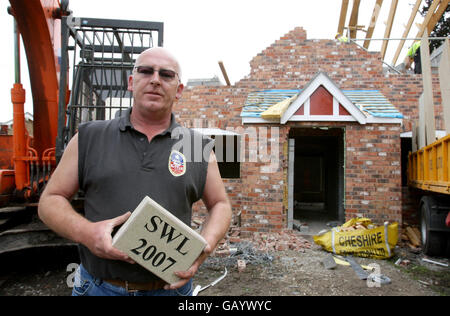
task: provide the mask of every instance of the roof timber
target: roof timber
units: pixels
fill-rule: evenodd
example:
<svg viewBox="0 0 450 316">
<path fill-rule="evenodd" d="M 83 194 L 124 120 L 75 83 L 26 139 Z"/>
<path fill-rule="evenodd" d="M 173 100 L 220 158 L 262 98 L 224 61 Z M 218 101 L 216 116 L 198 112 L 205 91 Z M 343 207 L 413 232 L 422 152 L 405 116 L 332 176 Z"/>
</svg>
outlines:
<svg viewBox="0 0 450 316">
<path fill-rule="evenodd" d="M 389 38 L 392 30 L 393 23 L 395 16 L 398 4 L 398 0 L 392 0 L 391 6 L 390 10 L 386 27 L 386 32 L 385 30 L 384 38 Z M 389 41 L 385 40 L 382 45 L 381 52 L 382 58 L 384 61 L 384 59 Z"/>
<path fill-rule="evenodd" d="M 342 3 L 340 17 L 339 21 L 338 30 L 337 32 L 342 35 L 343 35 L 347 14 L 349 2 L 349 0 L 342 0 Z"/>
<path fill-rule="evenodd" d="M 357 32 L 362 31 L 366 33 L 363 46 L 364 48 L 368 49 L 373 35 L 376 24 L 380 14 L 381 8 L 383 4 L 383 0 L 376 0 L 375 5 L 368 27 L 358 25 L 359 10 L 361 2 L 360 0 L 353 0 L 352 5 L 349 0 L 342 0 L 338 29 L 338 33 L 343 35 L 344 29 L 347 29 L 350 40 L 359 41 L 363 39 L 357 39 Z M 422 38 L 425 29 L 428 29 L 428 36 L 435 27 L 437 23 L 444 13 L 450 2 L 450 0 L 433 0 L 428 12 L 421 25 L 418 25 L 419 29 L 418 33 L 414 38 Z M 399 2 L 399 0 L 391 0 L 391 5 L 381 48 L 380 52 L 383 60 L 385 58 L 387 49 L 390 41 L 395 39 L 390 38 Z M 395 65 L 407 39 L 412 39 L 408 35 L 420 9 L 420 5 L 423 4 L 423 0 L 416 0 L 414 6 L 402 37 L 400 39 L 401 41 L 396 49 L 392 64 Z M 346 22 L 350 4 L 352 7 L 351 15 L 346 27 Z"/>
<path fill-rule="evenodd" d="M 428 28 L 429 36 L 431 33 L 434 29 L 437 23 L 444 13 L 446 9 L 449 4 L 450 0 L 441 0 L 440 3 L 440 4 L 436 11 L 432 14 L 426 27 L 427 30 Z"/>
<path fill-rule="evenodd" d="M 416 3 L 411 13 L 408 23 L 405 28 L 402 38 L 407 38 L 418 11 L 422 2 L 422 0 L 416 0 Z M 391 65 L 395 65 L 397 61 L 405 42 L 405 40 L 401 40 L 398 46 Z"/>
<path fill-rule="evenodd" d="M 369 49 L 368 48 L 370 44 L 370 38 L 372 38 L 373 34 L 379 14 L 380 13 L 383 2 L 383 0 L 377 0 L 374 8 L 373 12 L 368 29 L 366 35 L 366 39 L 367 39 L 364 43 L 363 47 L 367 49 Z M 422 0 L 417 0 L 420 1 Z"/>
<path fill-rule="evenodd" d="M 426 16 L 425 17 L 424 21 L 421 26 L 418 33 L 417 32 L 416 38 L 422 37 L 426 28 L 427 28 L 429 22 L 439 4 L 440 4 L 441 0 L 433 0 L 433 1 L 430 7 Z M 433 30 L 429 30 L 430 33 Z M 429 34 L 428 32 L 427 36 Z"/>
<path fill-rule="evenodd" d="M 350 38 L 356 38 L 357 30 L 357 25 L 359 12 L 360 4 L 360 0 L 354 0 L 349 24 Z"/>
</svg>

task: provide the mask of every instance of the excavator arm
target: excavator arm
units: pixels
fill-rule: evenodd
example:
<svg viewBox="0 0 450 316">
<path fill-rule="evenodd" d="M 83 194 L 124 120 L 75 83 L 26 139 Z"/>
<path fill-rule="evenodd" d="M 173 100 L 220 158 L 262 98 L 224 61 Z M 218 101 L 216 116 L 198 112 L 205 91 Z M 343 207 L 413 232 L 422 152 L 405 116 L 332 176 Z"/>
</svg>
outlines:
<svg viewBox="0 0 450 316">
<path fill-rule="evenodd" d="M 25 99 L 25 92 L 20 81 L 16 80 L 11 91 L 11 98 L 13 105 L 13 149 L 12 154 L 15 194 L 22 197 L 29 198 L 37 193 L 40 181 L 44 178 L 39 172 L 44 164 L 55 164 L 55 159 L 49 153 L 54 152 L 56 136 L 58 129 L 58 102 L 61 50 L 61 17 L 66 14 L 67 1 L 63 1 L 63 7 L 59 0 L 10 0 L 9 12 L 14 18 L 17 28 L 17 32 L 22 37 L 28 62 L 28 69 L 33 99 L 33 136 L 28 135 L 25 125 L 24 107 Z M 2 187 L 0 194 L 10 193 L 12 181 L 8 181 L 9 185 Z M 12 172 L 1 172 L 7 176 L 10 180 Z M 11 166 L 0 166 L 4 170 Z M 20 61 L 16 63 L 16 67 L 20 67 Z M 19 50 L 18 43 L 15 50 Z M 4 178 L 0 182 L 5 183 Z M 0 146 L 5 147 L 3 142 Z"/>
</svg>

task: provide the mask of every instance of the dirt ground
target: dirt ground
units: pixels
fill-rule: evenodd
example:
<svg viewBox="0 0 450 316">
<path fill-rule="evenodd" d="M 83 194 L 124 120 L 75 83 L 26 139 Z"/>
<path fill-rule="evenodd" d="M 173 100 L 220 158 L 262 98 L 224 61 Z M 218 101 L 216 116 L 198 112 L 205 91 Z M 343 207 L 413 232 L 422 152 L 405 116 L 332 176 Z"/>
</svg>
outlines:
<svg viewBox="0 0 450 316">
<path fill-rule="evenodd" d="M 274 253 L 274 261 L 270 264 L 255 266 L 247 266 L 245 270 L 239 273 L 236 268 L 231 270 L 224 280 L 204 291 L 199 295 L 217 296 L 229 294 L 239 296 L 378 296 L 423 296 L 450 295 L 450 270 L 443 268 L 425 267 L 421 265 L 416 267 L 412 264 L 409 268 L 401 268 L 396 266 L 390 261 L 372 260 L 357 258 L 357 262 L 364 265 L 375 264 L 380 265 L 380 272 L 391 279 L 391 284 L 369 287 L 368 282 L 359 279 L 351 267 L 338 265 L 335 269 L 326 270 L 321 261 L 328 255 L 321 250 L 311 249 L 302 253 L 287 251 Z M 198 273 L 197 280 L 201 285 L 206 285 L 222 274 L 222 271 L 214 271 L 214 268 L 203 267 Z M 415 269 L 421 270 L 419 274 L 414 272 Z"/>
<path fill-rule="evenodd" d="M 227 257 L 215 257 L 208 259 L 200 269 L 194 280 L 194 286 L 205 286 L 222 275 L 226 267 L 228 272 L 225 278 L 217 284 L 199 293 L 199 296 L 429 296 L 450 295 L 450 268 L 422 262 L 423 254 L 415 254 L 404 248 L 397 248 L 395 256 L 388 260 L 379 260 L 356 258 L 357 262 L 363 265 L 377 264 L 380 272 L 391 280 L 390 284 L 378 286 L 359 279 L 351 267 L 339 265 L 334 269 L 328 271 L 321 262 L 328 254 L 315 245 L 310 248 L 299 251 L 281 251 L 266 253 L 253 253 L 249 256 L 239 252 Z M 70 283 L 78 258 L 75 248 L 60 250 L 36 250 L 0 257 L 0 296 L 66 296 L 71 294 Z M 247 260 L 246 267 L 241 273 L 237 270 L 237 259 Z M 409 264 L 405 266 L 394 265 L 399 258 L 405 260 L 409 260 Z M 449 260 L 445 258 L 432 258 L 437 261 L 448 264 Z"/>
</svg>

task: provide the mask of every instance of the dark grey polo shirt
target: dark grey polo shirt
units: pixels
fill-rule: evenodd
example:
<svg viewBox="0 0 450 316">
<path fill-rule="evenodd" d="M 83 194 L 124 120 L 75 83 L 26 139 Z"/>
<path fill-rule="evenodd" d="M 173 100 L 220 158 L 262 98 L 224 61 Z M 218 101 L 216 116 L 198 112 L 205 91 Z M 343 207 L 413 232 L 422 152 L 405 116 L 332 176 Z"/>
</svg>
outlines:
<svg viewBox="0 0 450 316">
<path fill-rule="evenodd" d="M 134 210 L 143 198 L 147 195 L 190 226 L 192 205 L 202 197 L 205 184 L 208 164 L 207 159 L 212 148 L 211 139 L 205 138 L 191 130 L 182 127 L 177 123 L 172 114 L 171 124 L 169 128 L 148 142 L 147 137 L 134 129 L 130 121 L 131 108 L 124 116 L 108 121 L 93 121 L 79 126 L 79 185 L 85 196 L 85 217 L 94 222 L 110 219 Z M 93 276 L 103 279 L 119 279 L 131 282 L 149 282 L 157 277 L 137 264 L 132 265 L 124 262 L 102 259 L 95 256 L 84 246 L 80 244 L 80 255 L 82 264 Z"/>
</svg>

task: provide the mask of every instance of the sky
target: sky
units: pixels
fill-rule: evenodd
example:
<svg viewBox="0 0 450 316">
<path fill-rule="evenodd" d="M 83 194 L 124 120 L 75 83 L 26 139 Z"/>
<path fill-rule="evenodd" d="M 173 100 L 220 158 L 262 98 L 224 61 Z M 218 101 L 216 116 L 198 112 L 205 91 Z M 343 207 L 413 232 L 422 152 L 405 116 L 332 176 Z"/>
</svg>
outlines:
<svg viewBox="0 0 450 316">
<path fill-rule="evenodd" d="M 209 0 L 165 0 L 161 1 L 139 0 L 70 0 L 69 7 L 75 17 L 85 17 L 164 22 L 164 44 L 178 59 L 182 67 L 184 84 L 190 79 L 218 77 L 224 82 L 218 62 L 223 61 L 232 85 L 250 73 L 249 62 L 259 53 L 294 28 L 301 26 L 306 30 L 308 39 L 334 39 L 337 30 L 341 5 L 341 0 L 229 0 L 225 1 Z M 12 119 L 12 105 L 10 99 L 10 90 L 14 82 L 14 54 L 13 17 L 7 14 L 8 0 L 0 0 L 0 35 L 3 47 L 0 51 L 0 123 Z M 409 19 L 415 0 L 399 0 L 391 38 L 400 38 Z M 387 0 L 383 4 L 372 39 L 383 38 L 391 2 Z M 25 55 L 22 46 L 22 83 L 27 92 L 25 111 L 33 114 L 33 108 Z M 375 4 L 375 0 L 362 0 L 358 23 L 367 27 Z M 386 61 L 391 62 L 399 41 L 391 41 L 386 54 Z M 418 14 L 408 37 L 414 37 L 423 18 Z M 369 51 L 380 51 L 381 41 L 372 41 Z M 411 41 L 406 43 L 399 60 L 403 60 Z M 358 38 L 364 38 L 365 34 L 359 31 Z M 350 1 L 348 20 L 350 15 L 352 1 Z"/>
</svg>

